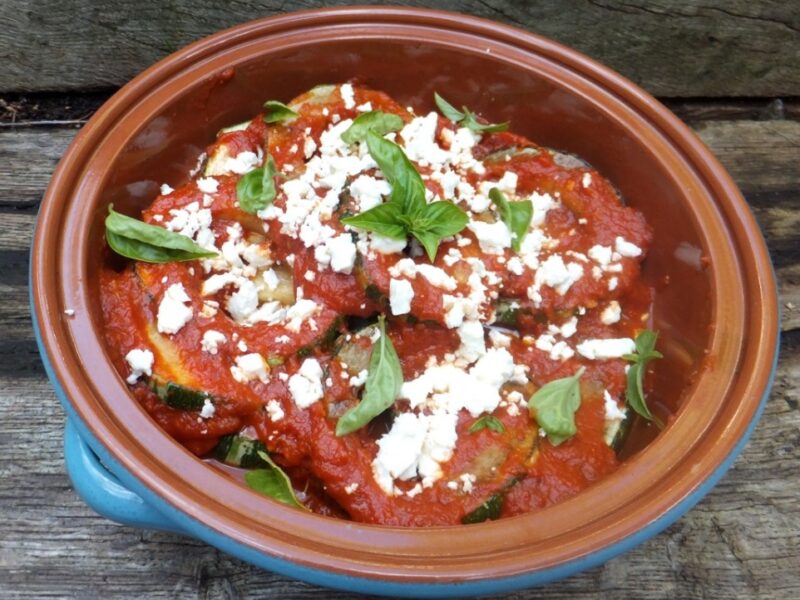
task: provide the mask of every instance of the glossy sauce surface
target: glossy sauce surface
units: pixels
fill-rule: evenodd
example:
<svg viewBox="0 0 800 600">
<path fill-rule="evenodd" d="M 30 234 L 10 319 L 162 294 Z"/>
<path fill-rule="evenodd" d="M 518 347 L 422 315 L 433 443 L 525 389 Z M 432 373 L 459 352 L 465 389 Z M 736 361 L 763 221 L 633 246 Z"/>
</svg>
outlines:
<svg viewBox="0 0 800 600">
<path fill-rule="evenodd" d="M 387 332 L 399 356 L 406 382 L 420 376 L 432 359 L 440 363 L 459 350 L 460 340 L 455 328 L 447 327 L 443 304 L 446 293 L 469 293 L 466 258 L 475 258 L 498 277 L 487 288 L 498 295 L 485 306 L 485 321 L 490 322 L 497 298 L 516 300 L 520 310 L 513 328 L 506 331 L 514 363 L 527 367 L 526 382 L 506 384 L 503 392 L 518 391 L 527 400 L 542 384 L 587 369 L 581 380 L 582 403 L 576 414 L 577 435 L 556 447 L 543 437 L 528 409 L 501 404 L 492 414 L 504 425 L 503 433 L 486 428 L 470 433 L 477 418 L 462 410 L 457 423 L 458 441 L 438 480 L 409 495 L 419 482 L 415 479 L 395 482 L 400 493 L 390 495 L 376 482 L 373 467 L 380 437 L 390 429 L 392 414 L 383 415 L 364 428 L 342 437 L 335 434 L 337 417 L 358 402 L 359 390 L 350 385 L 348 367 L 335 355 L 334 345 L 319 342 L 327 334 L 345 336 L 358 330 L 352 317 L 369 318 L 387 310 L 392 268 L 410 252 L 360 256 L 351 274 L 322 269 L 302 241 L 282 231 L 278 220 L 263 220 L 238 208 L 236 189 L 239 174 L 214 176 L 218 183 L 210 209 L 218 248 L 230 237 L 230 227 L 238 223 L 252 243 L 263 246 L 275 264 L 292 273 L 293 287 L 320 306 L 312 325 L 293 332 L 282 324 L 240 324 L 223 309 L 203 312 L 209 298 L 224 307 L 231 290 L 226 288 L 209 297 L 201 295 L 207 274 L 198 261 L 157 265 L 138 263 L 102 272 L 101 291 L 107 345 L 121 374 L 131 371 L 124 357 L 131 349 L 150 347 L 161 299 L 168 288 L 179 282 L 187 292 L 194 317 L 170 338 L 183 369 L 191 373 L 196 388 L 210 393 L 216 401 L 212 418 L 167 406 L 143 380 L 130 387 L 135 398 L 163 429 L 200 457 L 210 456 L 222 436 L 244 432 L 264 443 L 273 459 L 289 474 L 301 500 L 315 512 L 365 522 L 411 526 L 457 523 L 498 492 L 503 491 L 502 517 L 523 513 L 564 500 L 616 469 L 618 458 L 603 438 L 606 425 L 604 391 L 620 401 L 624 397 L 626 363 L 622 360 L 588 360 L 577 353 L 566 359 L 554 359 L 534 343 L 552 325 L 560 327 L 579 315 L 574 339 L 632 338 L 645 327 L 653 292 L 639 281 L 640 258 L 621 258 L 615 289 L 609 290 L 608 275 L 596 279 L 587 273 L 562 294 L 551 287 L 541 287 L 541 301 L 533 307 L 527 292 L 535 281 L 535 269 L 513 274 L 507 265 L 515 253 L 509 248 L 499 255 L 484 253 L 469 229 L 460 234 L 472 242 L 443 241 L 433 264 L 454 277 L 457 292 L 446 292 L 418 275 L 413 281 L 412 317 L 390 317 Z M 550 152 L 512 133 L 484 134 L 471 153 L 485 165 L 485 172 L 469 174 L 471 185 L 500 180 L 507 171 L 517 174 L 516 197 L 543 194 L 559 199 L 542 226 L 561 254 L 587 255 L 593 246 L 613 246 L 618 236 L 646 251 L 652 235 L 641 214 L 623 205 L 612 186 L 599 172 L 580 166 L 561 166 Z M 309 137 L 318 143 L 334 117 L 353 118 L 360 114 L 335 93 L 323 103 L 300 103 L 299 118 L 287 125 L 269 126 L 258 116 L 245 129 L 222 134 L 208 150 L 209 156 L 224 145 L 232 155 L 264 148 L 287 179 L 303 170 L 303 147 Z M 324 368 L 324 398 L 304 409 L 296 405 L 287 382 L 309 355 Z M 193 180 L 158 198 L 141 214 L 145 222 L 163 224 L 174 210 L 204 201 L 204 194 Z M 229 369 L 244 349 L 270 359 L 269 380 L 237 381 Z M 355 88 L 355 103 L 400 115 L 408 123 L 413 115 L 380 92 Z M 228 341 L 215 354 L 201 351 L 204 332 L 219 331 Z M 620 321 L 603 324 L 600 313 L 614 299 L 623 307 Z M 265 407 L 270 400 L 278 403 L 284 416 L 275 421 Z M 336 215 L 325 223 L 338 232 L 347 231 Z M 442 185 L 426 178 L 426 188 L 443 197 Z M 454 125 L 440 116 L 436 136 Z M 511 147 L 518 149 L 506 159 L 496 154 Z M 285 197 L 279 192 L 274 205 L 285 209 Z M 458 250 L 460 259 L 448 264 L 449 251 Z M 416 165 L 424 179 L 431 169 Z M 405 400 L 397 400 L 397 410 L 406 410 Z"/>
</svg>

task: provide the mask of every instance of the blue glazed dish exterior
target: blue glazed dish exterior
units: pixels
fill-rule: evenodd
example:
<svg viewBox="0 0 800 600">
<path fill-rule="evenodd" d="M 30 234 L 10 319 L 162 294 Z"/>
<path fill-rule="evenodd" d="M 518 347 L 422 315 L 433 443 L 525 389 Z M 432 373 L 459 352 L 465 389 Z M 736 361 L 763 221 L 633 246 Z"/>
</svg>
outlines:
<svg viewBox="0 0 800 600">
<path fill-rule="evenodd" d="M 321 586 L 362 593 L 414 598 L 424 597 L 444 598 L 503 593 L 545 584 L 597 566 L 635 547 L 662 531 L 698 503 L 716 484 L 731 466 L 748 441 L 763 411 L 774 381 L 779 350 L 776 345 L 768 388 L 761 400 L 756 414 L 745 433 L 727 458 L 697 490 L 656 521 L 632 535 L 601 551 L 551 569 L 537 571 L 516 577 L 447 584 L 398 583 L 350 576 L 313 569 L 260 553 L 214 531 L 174 508 L 147 488 L 132 474 L 123 469 L 110 453 L 94 438 L 76 414 L 54 374 L 42 342 L 34 311 L 32 311 L 35 335 L 45 369 L 67 416 L 65 432 L 65 463 L 76 490 L 88 505 L 105 517 L 126 525 L 178 532 L 204 541 L 230 554 L 264 569 Z"/>
</svg>

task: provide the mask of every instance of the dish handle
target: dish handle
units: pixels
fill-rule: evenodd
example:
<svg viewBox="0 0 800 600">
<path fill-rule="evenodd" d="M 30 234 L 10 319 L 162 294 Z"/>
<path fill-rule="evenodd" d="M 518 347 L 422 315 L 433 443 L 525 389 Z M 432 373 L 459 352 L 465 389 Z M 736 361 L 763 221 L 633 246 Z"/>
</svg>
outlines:
<svg viewBox="0 0 800 600">
<path fill-rule="evenodd" d="M 89 507 L 99 514 L 118 523 L 135 527 L 185 533 L 164 515 L 145 502 L 140 496 L 127 488 L 103 465 L 72 423 L 71 419 L 67 419 L 64 436 L 64 447 L 66 468 L 76 491 Z"/>
</svg>

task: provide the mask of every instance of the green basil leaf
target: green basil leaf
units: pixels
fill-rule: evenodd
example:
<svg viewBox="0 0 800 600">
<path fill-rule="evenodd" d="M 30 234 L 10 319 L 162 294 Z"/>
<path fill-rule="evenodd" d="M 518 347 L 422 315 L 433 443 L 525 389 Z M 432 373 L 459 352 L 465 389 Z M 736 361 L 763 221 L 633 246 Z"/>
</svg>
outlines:
<svg viewBox="0 0 800 600">
<path fill-rule="evenodd" d="M 463 127 L 469 128 L 471 130 L 478 133 L 489 133 L 506 131 L 509 126 L 509 122 L 505 122 L 497 124 L 483 124 L 478 121 L 475 114 L 465 107 L 460 111 L 444 99 L 438 93 L 434 92 L 434 96 L 435 102 L 441 113 L 448 119 Z"/>
<path fill-rule="evenodd" d="M 504 424 L 496 417 L 492 415 L 483 415 L 472 424 L 468 430 L 470 433 L 474 433 L 483 429 L 487 428 L 498 433 L 504 433 L 506 430 Z"/>
<path fill-rule="evenodd" d="M 258 456 L 267 464 L 267 468 L 250 471 L 245 475 L 245 481 L 250 488 L 262 494 L 289 506 L 308 510 L 297 498 L 289 478 L 286 474 L 271 458 L 266 452 L 259 451 Z"/>
<path fill-rule="evenodd" d="M 441 113 L 448 119 L 453 122 L 458 123 L 466 117 L 465 113 L 461 112 L 448 102 L 441 96 L 438 93 L 434 92 L 434 100 Z"/>
<path fill-rule="evenodd" d="M 265 111 L 264 120 L 267 123 L 275 123 L 293 119 L 299 116 L 299 114 L 286 105 L 278 101 L 270 100 L 265 102 L 263 106 Z"/>
<path fill-rule="evenodd" d="M 402 129 L 404 123 L 401 117 L 395 114 L 378 111 L 370 111 L 360 115 L 354 120 L 352 124 L 341 136 L 342 140 L 349 144 L 356 142 L 364 141 L 369 130 L 380 136 Z"/>
<path fill-rule="evenodd" d="M 425 206 L 418 217 L 412 219 L 409 228 L 410 233 L 423 245 L 431 263 L 435 260 L 439 244 L 442 239 L 460 232 L 468 223 L 468 215 L 460 208 L 449 201 L 439 201 Z"/>
<path fill-rule="evenodd" d="M 277 194 L 274 178 L 276 173 L 276 166 L 271 156 L 267 155 L 265 165 L 243 175 L 239 180 L 236 187 L 237 199 L 243 211 L 253 214 L 264 209 L 273 202 Z"/>
<path fill-rule="evenodd" d="M 504 194 L 498 188 L 494 187 L 489 192 L 489 196 L 496 206 L 501 218 L 508 228 L 512 235 L 512 247 L 515 252 L 519 252 L 523 240 L 528 230 L 533 214 L 533 206 L 531 200 L 515 201 L 508 201 Z"/>
<path fill-rule="evenodd" d="M 400 146 L 369 130 L 366 134 L 366 139 L 371 157 L 375 160 L 385 177 L 392 187 L 391 202 L 398 204 L 406 216 L 413 217 L 419 214 L 425 208 L 425 187 L 421 177 Z"/>
<path fill-rule="evenodd" d="M 539 425 L 547 433 L 549 441 L 554 445 L 558 445 L 573 436 L 577 431 L 574 415 L 581 403 L 580 386 L 579 382 L 580 378 L 585 371 L 585 367 L 581 367 L 575 375 L 549 382 L 536 391 L 530 399 L 528 405 Z"/>
<path fill-rule="evenodd" d="M 400 221 L 401 210 L 398 205 L 391 203 L 384 203 L 376 206 L 362 213 L 349 217 L 341 218 L 342 223 L 350 226 L 369 231 L 394 239 L 405 239 L 407 236 L 406 226 Z"/>
<path fill-rule="evenodd" d="M 465 119 L 460 124 L 477 133 L 493 133 L 505 131 L 508 129 L 509 125 L 508 121 L 496 124 L 483 124 L 477 121 L 475 114 L 468 111 Z"/>
<path fill-rule="evenodd" d="M 361 428 L 392 405 L 398 396 L 403 382 L 403 375 L 399 359 L 394 347 L 385 330 L 385 317 L 379 316 L 378 327 L 381 334 L 373 346 L 368 367 L 368 374 L 361 400 L 358 405 L 347 411 L 337 422 L 336 435 L 340 436 L 348 434 Z"/>
<path fill-rule="evenodd" d="M 627 374 L 626 399 L 628 403 L 634 411 L 646 419 L 653 421 L 654 417 L 646 404 L 646 399 L 643 386 L 644 377 L 648 363 L 652 360 L 663 358 L 662 354 L 654 349 L 659 333 L 649 330 L 644 330 L 635 338 L 636 354 L 623 355 L 624 359 L 633 363 L 630 367 Z"/>
<path fill-rule="evenodd" d="M 117 253 L 130 259 L 153 263 L 161 263 L 192 260 L 216 256 L 216 252 L 207 250 L 197 245 L 188 237 L 168 230 L 124 215 L 113 210 L 113 205 L 109 204 L 109 213 L 105 221 L 106 233 L 106 239 L 110 247 Z"/>
</svg>

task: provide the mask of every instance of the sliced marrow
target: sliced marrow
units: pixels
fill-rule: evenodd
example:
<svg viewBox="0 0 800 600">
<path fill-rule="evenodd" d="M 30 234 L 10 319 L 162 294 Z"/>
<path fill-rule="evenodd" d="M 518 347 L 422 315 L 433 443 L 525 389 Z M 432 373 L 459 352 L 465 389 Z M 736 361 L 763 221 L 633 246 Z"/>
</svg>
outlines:
<svg viewBox="0 0 800 600">
<path fill-rule="evenodd" d="M 267 466 L 264 460 L 259 456 L 259 452 L 267 452 L 266 446 L 261 441 L 252 439 L 238 434 L 230 434 L 221 438 L 213 454 L 216 459 L 229 466 L 245 468 L 255 468 Z"/>
</svg>

